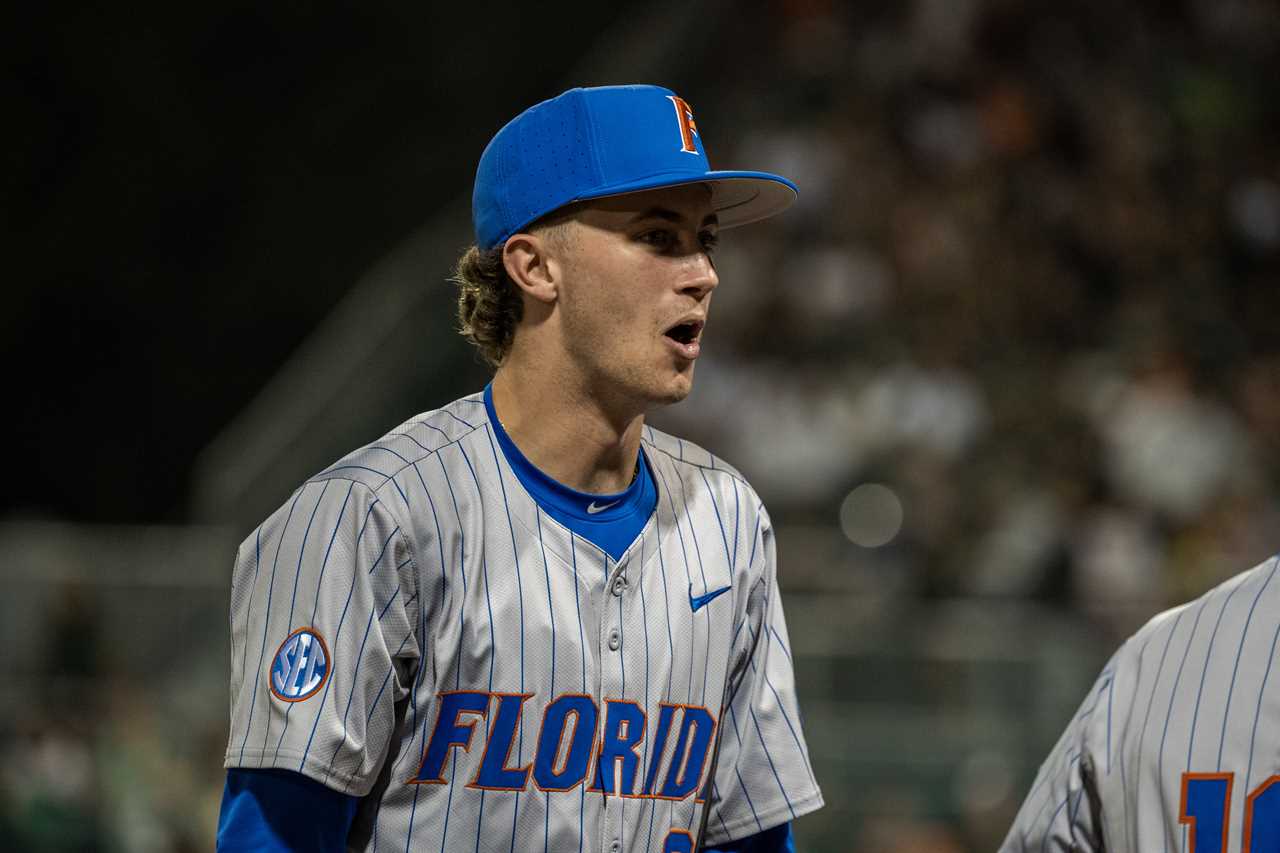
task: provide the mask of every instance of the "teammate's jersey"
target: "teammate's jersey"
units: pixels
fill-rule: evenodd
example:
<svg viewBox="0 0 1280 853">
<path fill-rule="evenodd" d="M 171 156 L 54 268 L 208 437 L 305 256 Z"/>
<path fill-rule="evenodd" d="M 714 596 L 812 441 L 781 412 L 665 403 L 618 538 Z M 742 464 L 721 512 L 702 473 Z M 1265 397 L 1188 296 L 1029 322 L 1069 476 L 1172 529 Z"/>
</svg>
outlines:
<svg viewBox="0 0 1280 853">
<path fill-rule="evenodd" d="M 786 628 L 777 589 L 773 530 L 759 498 L 737 472 L 699 448 L 646 427 L 643 442 L 659 492 L 658 509 L 617 562 L 543 513 L 511 472 L 477 394 L 416 418 L 312 478 L 240 545 L 234 574 L 231 609 L 231 728 L 226 767 L 293 769 L 342 792 L 363 797 L 348 846 L 353 850 L 638 851 L 690 850 L 706 808 L 708 844 L 749 836 L 821 806 L 800 723 Z"/>
<path fill-rule="evenodd" d="M 1280 676 L 1271 670 L 1280 636 L 1280 580 L 1275 559 L 1231 579 L 1195 601 L 1160 614 L 1126 642 L 1113 657 L 1043 765 L 1001 851 L 1107 851 L 1111 853 L 1271 853 L 1280 847 Z"/>
</svg>

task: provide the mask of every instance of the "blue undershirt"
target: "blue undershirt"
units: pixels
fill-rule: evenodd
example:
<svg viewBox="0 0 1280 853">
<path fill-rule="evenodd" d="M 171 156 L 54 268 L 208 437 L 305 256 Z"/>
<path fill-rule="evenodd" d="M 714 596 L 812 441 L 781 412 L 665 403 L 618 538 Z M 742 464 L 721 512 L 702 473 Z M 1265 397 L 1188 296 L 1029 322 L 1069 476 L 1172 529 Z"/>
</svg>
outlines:
<svg viewBox="0 0 1280 853">
<path fill-rule="evenodd" d="M 360 799 L 333 790 L 297 772 L 277 769 L 233 769 L 227 772 L 217 832 L 216 848 L 219 853 L 302 853 L 343 853 Z"/>
<path fill-rule="evenodd" d="M 484 389 L 484 403 L 495 435 L 504 455 L 517 478 L 543 511 L 579 536 L 594 544 L 617 561 L 647 523 L 657 504 L 656 485 L 642 448 L 639 453 L 635 477 L 626 490 L 620 493 L 603 495 L 580 492 L 555 480 L 540 470 L 524 456 L 506 432 L 494 409 L 491 384 Z"/>
<path fill-rule="evenodd" d="M 331 790 L 301 774 L 282 769 L 228 769 L 217 835 L 217 850 L 223 853 L 250 851 L 257 853 L 342 853 L 360 799 Z M 499 446 L 517 478 L 543 511 L 582 538 L 589 540 L 617 562 L 647 523 L 657 504 L 656 485 L 645 454 L 640 449 L 635 478 L 624 492 L 606 495 L 587 494 L 567 487 L 542 472 L 525 457 L 505 431 L 492 405 L 492 386 L 484 389 L 484 402 Z M 795 853 L 789 823 L 745 839 L 705 849 L 703 853 Z"/>
<path fill-rule="evenodd" d="M 286 770 L 233 768 L 227 772 L 217 832 L 216 850 L 220 853 L 345 853 L 347 839 L 360 799 L 334 791 L 302 774 Z M 795 853 L 791 825 L 787 823 L 744 839 L 702 849 L 701 853 Z"/>
</svg>

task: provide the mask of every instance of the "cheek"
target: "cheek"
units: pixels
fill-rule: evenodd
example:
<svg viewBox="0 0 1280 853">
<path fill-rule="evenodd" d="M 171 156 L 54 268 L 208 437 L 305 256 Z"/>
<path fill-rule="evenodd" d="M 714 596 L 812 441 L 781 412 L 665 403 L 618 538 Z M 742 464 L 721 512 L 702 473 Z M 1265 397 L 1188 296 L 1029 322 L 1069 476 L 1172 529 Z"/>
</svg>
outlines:
<svg viewBox="0 0 1280 853">
<path fill-rule="evenodd" d="M 561 303 L 564 330 L 568 346 L 582 355 L 590 355 L 605 346 L 618 343 L 626 336 L 628 308 L 619 302 L 616 290 L 599 280 L 580 280 L 568 298 Z"/>
<path fill-rule="evenodd" d="M 589 312 L 590 316 L 583 319 L 600 332 L 621 343 L 636 344 L 647 336 L 649 329 L 644 300 L 636 298 L 636 291 L 631 283 L 615 279 L 591 293 L 587 302 L 580 307 Z"/>
</svg>

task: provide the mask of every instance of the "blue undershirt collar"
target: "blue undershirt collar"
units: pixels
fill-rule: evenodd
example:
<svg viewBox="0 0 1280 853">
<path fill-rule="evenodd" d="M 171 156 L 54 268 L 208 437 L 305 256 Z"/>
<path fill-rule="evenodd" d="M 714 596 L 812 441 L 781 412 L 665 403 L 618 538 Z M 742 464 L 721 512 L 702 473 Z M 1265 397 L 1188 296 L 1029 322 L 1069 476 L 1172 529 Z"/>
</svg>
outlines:
<svg viewBox="0 0 1280 853">
<path fill-rule="evenodd" d="M 527 459 L 508 435 L 498 418 L 492 402 L 492 383 L 484 388 L 484 403 L 498 443 L 517 478 L 542 510 L 575 533 L 593 543 L 615 560 L 619 559 L 647 523 L 657 504 L 656 485 L 642 446 L 639 452 L 637 476 L 626 490 L 620 493 L 600 495 L 581 492 L 562 484 L 540 470 Z"/>
</svg>

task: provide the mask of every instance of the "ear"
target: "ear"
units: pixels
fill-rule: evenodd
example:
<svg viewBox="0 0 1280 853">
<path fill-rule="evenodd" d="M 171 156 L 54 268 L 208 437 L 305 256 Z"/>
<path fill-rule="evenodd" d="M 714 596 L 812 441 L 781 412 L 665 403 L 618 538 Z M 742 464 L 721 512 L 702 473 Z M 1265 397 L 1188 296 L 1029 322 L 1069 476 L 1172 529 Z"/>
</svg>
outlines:
<svg viewBox="0 0 1280 853">
<path fill-rule="evenodd" d="M 524 294 L 537 301 L 549 304 L 556 300 L 560 283 L 560 266 L 549 241 L 545 235 L 521 232 L 510 237 L 504 245 L 502 258 L 505 269 L 510 278 Z"/>
</svg>

